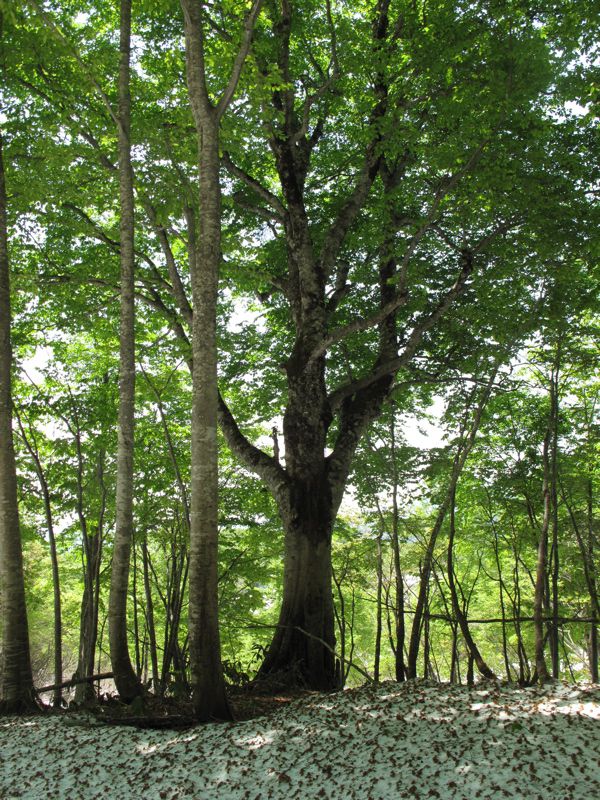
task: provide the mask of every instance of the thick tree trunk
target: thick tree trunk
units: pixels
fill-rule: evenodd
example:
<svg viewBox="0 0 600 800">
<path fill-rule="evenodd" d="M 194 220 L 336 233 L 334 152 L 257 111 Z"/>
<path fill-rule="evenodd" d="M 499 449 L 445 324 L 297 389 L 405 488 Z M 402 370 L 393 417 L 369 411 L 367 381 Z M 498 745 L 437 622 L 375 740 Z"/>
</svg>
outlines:
<svg viewBox="0 0 600 800">
<path fill-rule="evenodd" d="M 11 713 L 30 710 L 36 707 L 33 690 L 33 682 L 30 657 L 20 530 L 17 497 L 16 469 L 12 427 L 12 406 L 11 383 L 12 352 L 10 334 L 11 314 L 8 245 L 7 200 L 3 156 L 3 141 L 0 135 L 0 591 L 2 642 L 0 669 L 0 711 Z"/>
<path fill-rule="evenodd" d="M 201 122 L 199 155 L 201 216 L 198 266 L 192 280 L 194 303 L 193 338 L 192 454 L 189 587 L 189 632 L 193 702 L 196 715 L 200 720 L 231 718 L 231 713 L 226 695 L 221 662 L 218 617 L 217 565 L 218 531 L 217 374 L 216 315 L 220 246 L 221 201 L 219 174 L 218 128 L 215 120 L 205 117 Z"/>
<path fill-rule="evenodd" d="M 203 3 L 183 0 L 188 94 L 197 132 L 200 200 L 200 229 L 196 252 L 191 257 L 193 308 L 192 342 L 193 374 L 192 407 L 189 590 L 189 615 L 188 619 L 191 673 L 194 711 L 198 719 L 230 719 L 232 715 L 226 694 L 221 659 L 218 619 L 217 565 L 218 549 L 218 469 L 217 424 L 218 397 L 216 325 L 218 285 L 221 256 L 221 201 L 219 137 L 221 119 L 232 99 L 250 46 L 254 26 L 262 0 L 256 0 L 246 19 L 241 43 L 225 90 L 216 105 L 210 100 L 205 65 Z"/>
<path fill-rule="evenodd" d="M 93 673 L 95 665 L 95 654 L 98 629 L 99 589 L 99 579 L 102 545 L 102 529 L 100 525 L 94 535 L 88 535 L 87 526 L 84 532 L 85 542 L 84 588 L 81 605 L 78 665 L 75 676 L 83 678 Z M 80 703 L 94 699 L 94 689 L 91 683 L 82 682 L 77 684 L 75 692 L 75 702 Z"/>
<path fill-rule="evenodd" d="M 312 689 L 325 690 L 337 689 L 339 678 L 336 674 L 334 650 L 335 646 L 333 601 L 331 581 L 331 507 L 328 492 L 315 484 L 312 490 L 306 485 L 303 492 L 298 492 L 291 511 L 284 516 L 285 540 L 283 595 L 277 630 L 258 675 L 275 674 L 294 683 L 303 684 Z"/>
<path fill-rule="evenodd" d="M 117 469 L 116 502 L 116 520 L 109 603 L 109 638 L 111 663 L 118 694 L 128 703 L 141 693 L 142 687 L 130 661 L 127 632 L 127 602 L 133 527 L 134 423 L 135 385 L 135 361 L 134 256 L 134 204 L 133 181 L 130 153 L 130 109 L 131 105 L 129 84 L 130 60 L 131 0 L 121 0 L 120 23 L 119 122 L 120 242 L 121 285 L 120 362 Z"/>
</svg>

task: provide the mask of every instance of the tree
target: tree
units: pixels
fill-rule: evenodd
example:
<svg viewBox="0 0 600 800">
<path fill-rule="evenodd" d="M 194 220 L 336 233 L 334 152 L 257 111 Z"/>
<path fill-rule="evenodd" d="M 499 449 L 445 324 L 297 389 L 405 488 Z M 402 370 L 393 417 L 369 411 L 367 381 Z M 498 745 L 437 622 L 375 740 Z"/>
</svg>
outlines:
<svg viewBox="0 0 600 800">
<path fill-rule="evenodd" d="M 4 138 L 0 134 L 0 597 L 2 616 L 2 647 L 0 663 L 0 710 L 6 712 L 19 712 L 35 708 L 35 704 L 30 656 L 18 506 L 17 501 L 17 485 L 12 426 L 11 371 L 12 367 L 10 286 L 9 269 L 7 199 L 4 164 Z"/>
<path fill-rule="evenodd" d="M 198 243 L 192 254 L 191 271 L 193 306 L 192 346 L 193 376 L 191 444 L 190 569 L 190 599 L 188 619 L 194 711 L 199 719 L 205 721 L 212 718 L 227 719 L 231 717 L 223 680 L 218 621 L 217 568 L 218 526 L 218 471 L 217 426 L 218 386 L 217 377 L 217 296 L 221 257 L 221 186 L 220 182 L 219 129 L 223 117 L 233 99 L 250 46 L 253 30 L 263 0 L 255 0 L 245 21 L 242 39 L 226 88 L 216 104 L 211 101 L 207 79 L 204 22 L 202 18 L 204 4 L 191 0 L 181 0 L 184 13 L 188 92 L 197 132 L 200 218 Z"/>
<path fill-rule="evenodd" d="M 266 130 L 271 159 L 251 148 L 224 154 L 224 163 L 236 185 L 240 224 L 251 225 L 250 217 L 270 220 L 271 234 L 255 256 L 269 266 L 262 280 L 271 286 L 261 293 L 268 322 L 286 336 L 279 368 L 285 377 L 272 378 L 273 360 L 261 371 L 284 399 L 268 410 L 282 413 L 286 466 L 245 439 L 224 397 L 220 405 L 221 424 L 232 452 L 266 482 L 275 498 L 286 534 L 283 600 L 278 628 L 262 668 L 262 674 L 288 670 L 316 689 L 336 686 L 330 553 L 332 529 L 358 442 L 389 396 L 398 372 L 406 374 L 421 350 L 440 349 L 445 322 L 459 302 L 471 315 L 475 296 L 485 303 L 490 286 L 508 290 L 501 316 L 509 309 L 521 318 L 531 300 L 530 287 L 543 266 L 530 261 L 510 288 L 499 275 L 516 267 L 515 253 L 541 237 L 541 216 L 522 208 L 499 174 L 499 163 L 523 165 L 512 177 L 527 186 L 542 164 L 528 149 L 525 124 L 539 126 L 534 99 L 550 79 L 549 54 L 530 23 L 521 18 L 519 46 L 514 37 L 514 21 L 509 14 L 493 24 L 475 9 L 457 19 L 453 8 L 440 5 L 424 20 L 419 11 L 406 8 L 396 14 L 384 0 L 375 4 L 370 27 L 363 18 L 353 38 L 343 13 L 335 20 L 330 7 L 311 16 L 311 25 L 320 24 L 329 51 L 306 52 L 303 42 L 309 37 L 294 3 L 269 7 L 270 31 L 257 44 L 256 63 L 265 89 L 254 116 Z M 471 69 L 486 72 L 486 92 L 471 91 Z M 477 67 L 482 45 L 490 50 L 485 69 Z M 536 64 L 534 81 L 521 70 L 525 62 Z M 438 50 L 440 41 L 447 42 L 446 63 Z M 450 78 L 439 65 L 452 62 Z M 452 104 L 458 95 L 470 110 Z M 447 229 L 463 230 L 456 241 Z M 472 47 L 464 54 L 466 31 Z M 346 158 L 340 172 L 340 149 Z M 354 55 L 342 63 L 342 52 Z M 460 41 L 460 56 L 452 48 Z"/>
<path fill-rule="evenodd" d="M 591 122 L 568 112 L 567 101 L 588 102 L 590 70 L 580 56 L 593 42 L 584 27 L 588 6 L 560 17 L 567 4 L 542 3 L 526 13 L 520 7 L 374 0 L 364 4 L 269 0 L 249 33 L 234 2 L 187 4 L 183 18 L 174 0 L 136 8 L 131 135 L 136 223 L 134 291 L 139 362 L 148 375 L 174 375 L 181 397 L 137 398 L 144 439 L 136 444 L 136 545 L 154 615 L 140 616 L 140 571 L 134 566 L 132 625 L 137 667 L 144 671 L 149 646 L 157 674 L 160 634 L 169 632 L 164 655 L 183 687 L 188 683 L 186 632 L 180 621 L 185 601 L 188 469 L 182 460 L 193 370 L 193 462 L 208 467 L 206 483 L 195 472 L 193 494 L 192 658 L 195 684 L 216 678 L 221 709 L 215 585 L 226 599 L 224 630 L 247 651 L 250 639 L 231 599 L 256 578 L 272 602 L 261 615 L 255 589 L 243 606 L 265 637 L 279 600 L 273 555 L 279 534 L 265 547 L 259 532 L 273 531 L 273 503 L 249 499 L 270 491 L 285 533 L 282 607 L 261 675 L 284 670 L 289 678 L 323 689 L 338 685 L 334 623 L 354 640 L 358 659 L 372 640 L 368 602 L 358 595 L 374 576 L 372 551 L 350 588 L 344 586 L 345 562 L 336 563 L 337 610 L 331 592 L 331 551 L 335 544 L 334 521 L 362 438 L 390 401 L 412 408 L 418 387 L 478 385 L 505 333 L 529 317 L 550 276 L 592 264 L 595 243 L 588 162 L 594 143 Z M 33 0 L 11 15 L 7 74 L 21 159 L 14 177 L 28 211 L 12 245 L 25 291 L 18 319 L 49 330 L 49 348 L 58 353 L 57 336 L 76 343 L 93 329 L 95 341 L 110 342 L 120 287 L 115 255 L 121 256 L 116 162 L 119 146 L 110 99 L 118 94 L 114 65 L 115 14 L 111 5 L 55 4 L 49 12 Z M 541 473 L 539 446 L 523 459 L 524 479 L 503 480 L 500 464 L 512 447 L 506 430 L 500 443 L 488 429 L 485 437 L 499 446 L 488 501 L 477 471 L 485 456 L 466 466 L 457 489 L 460 529 L 453 544 L 460 565 L 478 521 L 496 529 L 484 546 L 497 556 L 495 567 L 477 553 L 483 571 L 461 599 L 461 610 L 488 612 L 481 587 L 501 588 L 505 662 L 527 677 L 533 639 L 531 573 L 539 534 Z M 446 593 L 438 545 L 421 608 L 429 670 L 442 675 L 449 634 L 459 633 Z M 215 580 L 215 347 L 219 348 L 219 421 L 241 469 L 220 504 L 225 546 Z M 573 610 L 582 590 L 590 603 L 580 564 L 569 573 L 577 540 L 560 537 L 560 607 Z M 397 623 L 412 611 L 410 592 L 402 603 L 403 573 L 407 589 L 417 577 L 420 547 L 409 541 L 394 563 Z M 593 560 L 595 507 L 588 514 L 580 488 L 569 482 L 575 521 Z M 539 406 L 526 395 L 521 434 L 539 443 Z M 490 638 L 476 631 L 481 653 L 497 673 L 490 643 L 499 630 L 490 621 Z M 431 520 L 429 505 L 409 520 L 418 535 Z M 246 470 L 256 472 L 264 485 L 248 493 Z M 183 80 L 185 27 L 188 32 L 188 91 Z M 206 608 L 210 624 L 195 625 L 195 609 Z M 167 448 L 151 453 L 157 429 Z M 108 497 L 106 532 L 110 533 L 114 502 Z M 397 538 L 398 516 L 394 509 L 389 532 Z M 381 610 L 389 586 L 381 573 Z M 245 524 L 228 523 L 239 507 Z M 435 485 L 448 485 L 449 465 Z M 470 582 L 457 574 L 456 591 Z M 194 178 L 200 162 L 200 197 Z M 518 499 L 502 494 L 511 485 Z M 390 639 L 404 638 L 400 625 Z M 380 669 L 388 669 L 382 646 Z M 570 296 L 561 314 L 574 308 Z"/>
<path fill-rule="evenodd" d="M 131 0 L 121 0 L 120 13 L 119 109 L 117 117 L 119 162 L 121 299 L 119 397 L 116 502 L 116 525 L 111 574 L 111 587 L 109 605 L 109 634 L 111 661 L 116 687 L 122 699 L 129 702 L 141 693 L 141 684 L 131 664 L 129 655 L 127 629 L 127 601 L 130 559 L 133 531 L 134 420 L 135 414 L 135 343 L 134 270 L 135 265 L 134 242 L 134 198 L 130 135 L 131 98 L 130 93 Z"/>
</svg>

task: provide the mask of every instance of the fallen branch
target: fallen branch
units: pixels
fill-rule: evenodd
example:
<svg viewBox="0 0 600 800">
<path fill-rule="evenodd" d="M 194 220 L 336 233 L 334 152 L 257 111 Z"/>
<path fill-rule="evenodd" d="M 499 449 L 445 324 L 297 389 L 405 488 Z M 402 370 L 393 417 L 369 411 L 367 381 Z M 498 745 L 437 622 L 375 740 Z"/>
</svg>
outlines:
<svg viewBox="0 0 600 800">
<path fill-rule="evenodd" d="M 107 672 L 85 677 L 73 678 L 67 681 L 61 683 L 35 689 L 36 694 L 40 694 L 50 692 L 59 689 L 68 688 L 75 685 L 86 683 L 90 683 L 101 680 L 113 678 L 113 672 Z"/>
</svg>

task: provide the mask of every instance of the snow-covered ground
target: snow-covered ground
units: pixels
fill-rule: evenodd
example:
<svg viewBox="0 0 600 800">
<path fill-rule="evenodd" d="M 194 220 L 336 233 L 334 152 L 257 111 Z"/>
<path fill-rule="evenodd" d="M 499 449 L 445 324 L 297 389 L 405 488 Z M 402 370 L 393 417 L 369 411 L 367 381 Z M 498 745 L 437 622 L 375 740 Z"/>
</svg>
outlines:
<svg viewBox="0 0 600 800">
<path fill-rule="evenodd" d="M 54 715 L 0 720 L 0 797 L 4 800 L 94 800 L 99 797 L 120 800 L 173 800 L 181 798 L 220 800 L 319 800 L 389 800 L 399 798 L 452 798 L 463 800 L 517 798 L 524 800 L 600 800 L 600 687 L 566 685 L 521 689 L 482 683 L 473 689 L 411 682 L 403 685 L 391 683 L 326 696 L 316 695 L 297 700 L 269 716 L 238 723 L 205 725 L 185 731 L 145 730 L 103 724 L 84 714 Z"/>
</svg>

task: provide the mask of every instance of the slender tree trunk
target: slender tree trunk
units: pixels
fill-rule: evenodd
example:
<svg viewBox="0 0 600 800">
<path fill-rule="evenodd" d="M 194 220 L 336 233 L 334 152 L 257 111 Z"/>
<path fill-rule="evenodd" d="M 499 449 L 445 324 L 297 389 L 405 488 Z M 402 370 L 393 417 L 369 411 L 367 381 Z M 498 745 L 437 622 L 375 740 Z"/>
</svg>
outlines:
<svg viewBox="0 0 600 800">
<path fill-rule="evenodd" d="M 591 616 L 597 620 L 600 619 L 600 606 L 596 582 L 596 567 L 594 555 L 593 487 L 591 475 L 587 480 L 586 495 L 587 517 L 587 535 L 585 539 L 573 507 L 563 487 L 562 492 L 563 499 L 568 511 L 581 555 L 586 583 L 590 600 L 590 608 Z M 589 642 L 590 671 L 594 682 L 598 682 L 597 623 L 592 621 L 590 628 Z"/>
<path fill-rule="evenodd" d="M 467 685 L 470 687 L 474 685 L 474 658 L 470 651 L 468 651 L 467 679 Z"/>
<path fill-rule="evenodd" d="M 590 676 L 592 683 L 599 683 L 599 669 L 598 636 L 598 627 L 595 622 L 590 625 L 588 646 L 588 650 L 590 670 Z"/>
<path fill-rule="evenodd" d="M 60 579 L 52 509 L 49 489 L 33 433 L 27 434 L 23 425 L 21 417 L 17 411 L 16 416 L 23 441 L 27 450 L 33 459 L 35 470 L 42 494 L 50 554 L 53 586 L 54 632 L 54 683 L 56 687 L 54 691 L 53 704 L 54 708 L 60 708 L 62 701 L 61 682 L 62 684 L 62 625 Z"/>
<path fill-rule="evenodd" d="M 550 461 L 550 493 L 552 528 L 552 573 L 551 577 L 552 587 L 551 595 L 552 607 L 552 618 L 550 639 L 552 662 L 552 677 L 558 680 L 560 672 L 559 645 L 559 581 L 560 567 L 558 534 L 559 530 L 558 517 L 558 434 L 559 412 L 559 374 L 561 359 L 561 337 L 557 344 L 551 376 L 550 389 L 551 418 Z"/>
<path fill-rule="evenodd" d="M 588 582 L 588 588 L 592 604 L 592 615 L 596 620 L 600 620 L 600 607 L 595 579 L 594 536 L 593 491 L 593 483 L 591 474 L 587 483 L 587 512 L 588 534 L 588 563 L 591 567 Z M 599 683 L 599 657 L 598 628 L 597 621 L 591 623 L 589 637 L 589 650 L 590 672 L 591 680 L 595 683 Z M 582 554 L 585 561 L 585 553 Z"/>
<path fill-rule="evenodd" d="M 431 585 L 428 580 L 427 585 L 427 590 L 425 594 L 424 607 L 423 636 L 423 675 L 426 680 L 430 678 L 431 673 L 430 656 L 431 643 L 430 640 L 430 609 L 429 602 Z"/>
<path fill-rule="evenodd" d="M 376 560 L 377 588 L 376 595 L 376 633 L 375 638 L 374 669 L 373 678 L 375 683 L 379 683 L 380 675 L 381 641 L 382 633 L 382 600 L 383 578 L 383 565 L 382 538 L 383 530 L 381 526 L 377 536 L 376 547 L 377 545 Z"/>
<path fill-rule="evenodd" d="M 450 504 L 450 529 L 447 554 L 447 564 L 448 580 L 454 613 L 470 656 L 476 664 L 479 671 L 485 678 L 492 679 L 496 677 L 483 658 L 471 634 L 466 616 L 461 609 L 459 602 L 455 583 L 454 570 L 453 551 L 456 527 L 455 524 L 455 501 L 456 493 L 453 489 Z"/>
<path fill-rule="evenodd" d="M 515 553 L 514 570 L 514 590 L 513 613 L 515 632 L 517 636 L 517 645 L 519 661 L 519 683 L 522 685 L 529 682 L 531 675 L 529 660 L 524 644 L 520 622 L 522 605 L 521 600 L 521 592 L 519 574 L 519 564 L 517 556 L 516 545 L 513 545 L 513 552 Z"/>
<path fill-rule="evenodd" d="M 118 694 L 127 703 L 142 693 L 142 687 L 130 661 L 127 632 L 127 603 L 133 528 L 134 429 L 135 375 L 134 242 L 134 203 L 133 180 L 130 152 L 130 60 L 131 0 L 121 0 L 120 13 L 119 119 L 119 145 L 121 301 L 119 403 L 116 501 L 116 520 L 109 603 L 109 636 L 111 663 Z"/>
<path fill-rule="evenodd" d="M 540 683 L 546 682 L 549 678 L 548 672 L 544 655 L 544 646 L 545 640 L 543 623 L 545 586 L 547 575 L 548 530 L 550 525 L 551 507 L 550 474 L 549 452 L 551 432 L 548 428 L 544 439 L 543 450 L 543 466 L 544 470 L 543 495 L 544 514 L 539 537 L 536 578 L 535 587 L 534 612 L 535 646 L 535 659 L 537 678 Z"/>
<path fill-rule="evenodd" d="M 332 577 L 337 593 L 339 608 L 334 604 L 334 612 L 336 620 L 339 637 L 340 651 L 339 668 L 336 662 L 336 674 L 340 688 L 343 688 L 345 676 L 346 654 L 346 620 L 345 615 L 346 611 L 345 600 L 342 588 L 342 579 L 338 579 L 332 567 Z"/>
<path fill-rule="evenodd" d="M 401 567 L 400 552 L 399 527 L 398 486 L 399 481 L 396 448 L 394 406 L 392 402 L 391 433 L 392 467 L 393 476 L 392 495 L 392 542 L 396 599 L 395 611 L 396 631 L 395 674 L 396 681 L 401 682 L 405 680 L 404 648 L 405 640 L 405 605 L 403 576 Z"/>
<path fill-rule="evenodd" d="M 11 713 L 25 711 L 36 707 L 33 690 L 33 680 L 31 667 L 20 530 L 17 497 L 16 469 L 12 425 L 12 405 L 11 382 L 12 354 L 10 334 L 11 316 L 8 241 L 7 200 L 3 156 L 3 140 L 0 134 L 0 590 L 2 645 L 0 665 L 0 711 Z"/>
<path fill-rule="evenodd" d="M 146 537 L 142 542 L 143 575 L 144 581 L 144 588 L 146 608 L 145 610 L 148 633 L 148 642 L 152 672 L 152 688 L 154 693 L 160 693 L 160 675 L 158 665 L 158 657 L 153 600 L 150 579 L 149 560 Z"/>
<path fill-rule="evenodd" d="M 451 627 L 452 631 L 452 649 L 451 656 L 450 679 L 450 683 L 460 683 L 459 665 L 458 658 L 458 651 L 457 647 L 458 643 L 458 626 L 456 623 L 452 623 Z"/>
<path fill-rule="evenodd" d="M 494 551 L 499 583 L 500 602 L 502 622 L 502 633 L 503 655 L 507 681 L 511 681 L 511 675 L 510 662 L 508 652 L 508 643 L 506 627 L 506 608 L 504 596 L 504 583 L 500 558 L 498 535 L 494 528 Z M 490 509 L 490 518 L 493 522 L 493 516 Z"/>
<path fill-rule="evenodd" d="M 191 678 L 195 714 L 201 721 L 213 718 L 230 719 L 232 715 L 226 695 L 222 668 L 218 619 L 218 585 L 217 562 L 218 540 L 218 470 L 217 425 L 218 397 L 216 324 L 218 283 L 221 258 L 221 201 L 219 137 L 221 119 L 232 99 L 250 46 L 253 30 L 262 0 L 255 1 L 245 23 L 242 41 L 225 91 L 216 105 L 210 100 L 205 65 L 203 3 L 183 0 L 188 94 L 197 132 L 200 199 L 200 228 L 196 254 L 192 258 L 193 325 L 192 330 L 192 398 L 189 599 L 188 627 L 189 631 Z"/>
<path fill-rule="evenodd" d="M 100 523 L 94 533 L 85 531 L 86 543 L 84 547 L 85 553 L 85 559 L 83 576 L 84 580 L 84 587 L 81 604 L 79 650 L 78 663 L 75 675 L 81 679 L 94 673 L 95 664 L 95 655 L 98 630 L 99 594 L 99 577 L 101 560 L 103 529 Z M 81 683 L 76 686 L 74 702 L 81 703 L 94 699 L 94 690 L 91 683 Z"/>
<path fill-rule="evenodd" d="M 138 563 L 136 543 L 134 539 L 133 544 L 132 598 L 133 600 L 133 623 L 134 641 L 135 663 L 135 671 L 138 678 L 141 679 L 142 665 L 142 655 L 140 645 L 139 605 L 138 594 Z"/>
<path fill-rule="evenodd" d="M 62 623 L 61 604 L 60 581 L 57 551 L 49 489 L 40 463 L 37 467 L 40 484 L 42 490 L 49 543 L 53 585 L 54 627 L 54 680 L 57 685 L 62 683 Z M 57 686 L 53 699 L 54 708 L 60 708 L 62 700 L 61 689 Z"/>
<path fill-rule="evenodd" d="M 434 549 L 456 486 L 476 437 L 484 410 L 492 390 L 499 365 L 498 361 L 491 374 L 475 409 L 473 417 L 467 432 L 463 430 L 463 439 L 455 456 L 447 492 L 440 507 L 430 535 L 425 554 L 410 639 L 407 668 L 407 676 L 413 679 L 417 677 L 417 664 L 420 640 L 421 624 L 433 561 Z"/>
<path fill-rule="evenodd" d="M 95 665 L 95 655 L 98 630 L 98 622 L 100 595 L 100 574 L 104 533 L 104 521 L 106 509 L 107 489 L 104 480 L 104 472 L 106 453 L 104 449 L 99 452 L 96 473 L 96 480 L 101 496 L 96 528 L 90 527 L 85 514 L 84 499 L 84 461 L 78 411 L 73 403 L 73 424 L 65 420 L 74 437 L 77 456 L 77 470 L 76 481 L 77 487 L 76 504 L 82 539 L 82 569 L 84 586 L 81 605 L 78 661 L 75 677 L 84 678 L 94 673 Z M 76 685 L 74 700 L 77 704 L 92 701 L 95 697 L 93 684 L 88 682 L 81 682 Z"/>
</svg>

